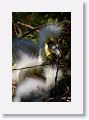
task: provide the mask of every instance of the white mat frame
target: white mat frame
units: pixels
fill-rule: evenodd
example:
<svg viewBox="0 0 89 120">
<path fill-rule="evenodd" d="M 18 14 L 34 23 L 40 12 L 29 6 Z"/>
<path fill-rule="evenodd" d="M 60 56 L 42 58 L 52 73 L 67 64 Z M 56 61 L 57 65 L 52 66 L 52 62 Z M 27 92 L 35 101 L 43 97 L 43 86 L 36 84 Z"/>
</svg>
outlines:
<svg viewBox="0 0 89 120">
<path fill-rule="evenodd" d="M 1 38 L 0 45 L 0 57 L 0 82 L 1 80 L 0 87 L 0 112 L 4 114 L 83 114 L 83 4 L 82 0 L 35 0 L 1 0 L 0 3 L 0 34 Z M 42 102 L 20 103 L 12 102 L 12 12 L 71 12 L 71 100 L 72 98 L 71 102 Z"/>
</svg>

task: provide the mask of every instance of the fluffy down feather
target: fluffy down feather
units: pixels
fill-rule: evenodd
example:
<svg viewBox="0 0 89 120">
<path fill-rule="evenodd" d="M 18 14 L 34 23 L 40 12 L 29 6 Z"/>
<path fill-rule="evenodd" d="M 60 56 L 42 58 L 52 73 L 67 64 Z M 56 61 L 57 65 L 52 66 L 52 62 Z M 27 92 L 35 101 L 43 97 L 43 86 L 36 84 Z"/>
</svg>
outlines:
<svg viewBox="0 0 89 120">
<path fill-rule="evenodd" d="M 49 97 L 50 93 L 50 91 L 55 85 L 55 84 L 56 68 L 48 67 L 46 67 L 44 71 L 44 74 L 46 78 L 46 80 L 38 79 L 26 78 L 22 83 L 18 85 L 16 92 L 16 95 L 13 101 L 18 102 L 22 101 L 23 99 L 27 101 L 28 99 L 29 103 L 31 101 L 35 102 L 34 101 L 40 102 L 38 101 L 43 101 L 43 98 L 45 98 Z M 62 75 L 62 71 L 60 70 L 59 69 L 58 75 L 58 79 L 57 79 L 58 81 L 61 80 Z"/>
<path fill-rule="evenodd" d="M 43 68 L 44 73 L 43 76 L 44 76 L 46 80 L 42 79 L 40 79 L 34 78 L 34 79 L 27 76 L 26 75 L 27 72 L 29 71 L 30 74 L 30 69 L 21 70 L 13 71 L 12 74 L 12 80 L 17 80 L 15 81 L 20 82 L 16 90 L 16 95 L 13 100 L 14 101 L 18 101 L 18 102 L 27 100 L 28 99 L 30 101 L 43 101 L 41 100 L 45 97 L 48 97 L 50 93 L 50 90 L 53 86 L 54 88 L 55 83 L 56 69 L 55 67 L 47 67 Z M 13 55 L 16 59 L 16 69 L 38 65 L 42 64 L 45 60 L 43 53 L 44 53 L 44 49 L 45 43 L 50 36 L 54 37 L 58 37 L 60 35 L 61 31 L 61 27 L 60 27 L 57 25 L 49 25 L 41 29 L 41 32 L 39 34 L 39 42 L 38 44 L 34 44 L 33 42 L 27 40 L 21 39 L 23 40 L 16 40 L 16 42 L 13 42 Z M 58 76 L 58 81 L 61 80 L 62 75 L 62 71 L 60 70 L 59 69 Z"/>
</svg>

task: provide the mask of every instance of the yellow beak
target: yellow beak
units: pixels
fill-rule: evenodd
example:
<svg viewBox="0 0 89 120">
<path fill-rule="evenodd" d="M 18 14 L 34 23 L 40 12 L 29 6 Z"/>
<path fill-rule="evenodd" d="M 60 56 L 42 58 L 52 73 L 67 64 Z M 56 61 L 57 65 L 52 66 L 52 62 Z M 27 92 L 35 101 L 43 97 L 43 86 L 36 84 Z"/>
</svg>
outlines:
<svg viewBox="0 0 89 120">
<path fill-rule="evenodd" d="M 46 42 L 45 44 L 45 52 L 46 56 L 49 56 L 52 52 L 52 51 L 48 46 Z"/>
</svg>

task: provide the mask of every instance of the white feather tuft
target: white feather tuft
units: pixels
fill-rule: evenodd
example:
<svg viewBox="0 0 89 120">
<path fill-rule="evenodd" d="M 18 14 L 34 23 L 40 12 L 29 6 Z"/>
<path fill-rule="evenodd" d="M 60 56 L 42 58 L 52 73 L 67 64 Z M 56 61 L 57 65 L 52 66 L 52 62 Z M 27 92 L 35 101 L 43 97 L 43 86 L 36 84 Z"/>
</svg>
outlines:
<svg viewBox="0 0 89 120">
<path fill-rule="evenodd" d="M 44 62 L 44 60 L 42 56 L 36 56 L 38 57 L 34 56 L 31 56 L 25 53 L 21 52 L 20 53 L 20 61 L 17 61 L 16 65 L 16 69 L 19 69 L 29 67 L 40 65 Z M 18 81 L 22 81 L 23 80 L 26 73 L 29 69 L 25 69 L 23 70 L 17 70 L 12 72 L 12 80 L 16 80 L 18 83 Z"/>
<path fill-rule="evenodd" d="M 22 68 L 26 67 L 35 66 L 43 63 L 44 62 L 42 56 L 32 56 L 31 54 L 31 56 L 22 52 L 20 58 L 21 58 L 20 61 L 17 62 L 17 68 Z"/>
<path fill-rule="evenodd" d="M 39 40 L 41 47 L 43 45 L 44 47 L 44 44 L 46 41 L 48 37 L 56 37 L 60 36 L 62 28 L 60 27 L 56 24 L 50 24 L 52 25 L 47 25 L 47 26 L 42 28 L 41 31 L 39 35 Z"/>
<path fill-rule="evenodd" d="M 23 96 L 25 99 L 25 97 L 29 97 L 31 100 L 33 97 L 33 100 L 32 101 L 36 100 L 37 99 L 41 100 L 42 97 L 47 96 L 48 93 L 46 93 L 45 88 L 45 82 L 43 80 L 35 79 L 27 78 L 17 87 L 16 94 L 16 95 L 13 101 L 18 101 L 19 102 Z M 35 99 L 34 98 L 35 97 Z"/>
<path fill-rule="evenodd" d="M 38 79 L 27 78 L 22 82 L 18 85 L 16 92 L 16 95 L 13 101 L 16 101 L 14 102 L 19 101 L 17 102 L 21 101 L 21 98 L 29 97 L 31 99 L 29 100 L 36 101 L 42 101 L 42 97 L 48 97 L 50 93 L 50 89 L 52 89 L 55 85 L 56 68 L 54 67 L 55 68 L 51 67 L 46 67 L 44 70 L 44 74 L 46 78 L 46 81 L 45 81 L 41 79 L 40 80 Z M 62 75 L 62 71 L 60 69 L 58 72 L 58 77 L 57 81 L 61 80 Z"/>
</svg>

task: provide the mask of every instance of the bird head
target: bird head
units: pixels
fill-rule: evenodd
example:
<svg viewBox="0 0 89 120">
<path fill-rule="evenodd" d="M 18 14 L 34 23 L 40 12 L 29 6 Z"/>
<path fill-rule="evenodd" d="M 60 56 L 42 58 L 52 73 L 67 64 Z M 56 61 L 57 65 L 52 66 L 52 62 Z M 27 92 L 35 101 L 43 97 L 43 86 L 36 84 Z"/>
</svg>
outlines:
<svg viewBox="0 0 89 120">
<path fill-rule="evenodd" d="M 53 39 L 53 37 L 49 40 L 47 40 L 49 41 L 45 43 L 45 52 L 46 56 L 48 56 L 52 54 L 53 53 L 58 56 L 61 57 L 62 52 L 60 46 L 57 42 L 56 38 Z M 55 40 L 54 41 L 54 39 L 55 39 Z"/>
</svg>

